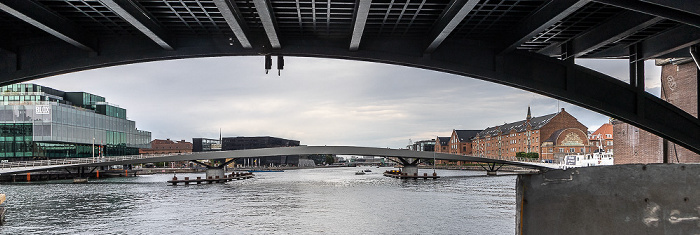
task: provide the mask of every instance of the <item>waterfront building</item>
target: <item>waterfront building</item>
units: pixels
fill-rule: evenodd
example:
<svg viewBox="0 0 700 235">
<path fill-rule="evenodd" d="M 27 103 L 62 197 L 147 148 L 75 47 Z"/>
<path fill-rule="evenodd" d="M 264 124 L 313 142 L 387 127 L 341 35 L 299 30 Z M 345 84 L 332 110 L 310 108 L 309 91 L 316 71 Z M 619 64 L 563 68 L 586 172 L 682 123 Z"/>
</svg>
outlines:
<svg viewBox="0 0 700 235">
<path fill-rule="evenodd" d="M 117 106 L 106 102 L 104 97 L 84 92 L 66 92 L 34 84 L 15 84 L 0 87 L 0 94 L 2 105 L 0 109 L 0 159 L 9 161 L 58 158 L 90 157 L 94 155 L 111 156 L 139 154 L 139 148 L 150 148 L 151 132 L 136 129 L 135 122 L 127 119 L 126 110 Z"/>
<path fill-rule="evenodd" d="M 193 143 L 192 152 L 196 152 L 217 151 L 221 151 L 222 149 L 221 144 L 221 140 L 219 139 L 197 138 L 193 138 L 192 143 Z"/>
<path fill-rule="evenodd" d="M 613 125 L 610 123 L 605 123 L 599 127 L 596 131 L 589 135 L 589 141 L 592 146 L 594 152 L 595 151 L 602 152 L 613 153 L 614 142 L 613 135 Z"/>
<path fill-rule="evenodd" d="M 435 152 L 444 153 L 449 153 L 449 146 L 450 138 L 452 137 L 441 137 L 437 136 L 436 139 L 435 146 L 434 148 Z"/>
<path fill-rule="evenodd" d="M 415 151 L 428 151 L 430 152 L 435 151 L 435 147 L 436 143 L 435 139 L 430 139 L 432 140 L 423 140 L 417 141 L 408 146 L 407 145 L 408 149 Z"/>
<path fill-rule="evenodd" d="M 169 139 L 163 140 L 155 139 L 150 143 L 152 147 L 148 148 L 143 148 L 139 150 L 139 154 L 162 154 L 183 153 L 191 153 L 193 148 L 192 143 L 182 140 L 176 142 Z"/>
<path fill-rule="evenodd" d="M 300 141 L 267 136 L 262 136 L 260 137 L 225 137 L 221 139 L 222 145 L 222 151 L 231 150 L 254 149 L 262 148 L 285 147 L 300 146 Z"/>
<path fill-rule="evenodd" d="M 436 139 L 434 150 L 438 153 L 449 153 L 449 146 L 450 138 L 452 137 L 443 137 L 437 136 Z M 440 165 L 448 164 L 451 161 L 445 160 L 436 160 L 435 164 Z"/>
<path fill-rule="evenodd" d="M 262 136 L 260 137 L 223 137 L 219 140 L 202 138 L 193 138 L 193 152 L 214 151 L 221 151 L 252 149 L 266 148 L 299 146 L 300 142 L 296 140 L 292 140 L 267 136 Z M 260 157 L 253 159 L 236 159 L 235 164 L 240 165 L 244 165 L 267 166 L 271 164 L 274 165 L 289 165 L 298 166 L 300 162 L 299 160 L 300 156 L 293 155 L 295 156 L 280 156 Z"/>
<path fill-rule="evenodd" d="M 472 139 L 483 130 L 453 130 L 449 142 L 449 153 L 453 154 L 464 155 L 472 155 Z"/>
<path fill-rule="evenodd" d="M 650 163 L 696 163 L 700 162 L 700 154 L 695 153 L 680 146 L 648 132 L 616 119 L 613 123 L 615 164 Z M 660 98 L 681 109 L 694 117 L 698 117 L 699 86 L 698 82 L 700 78 L 697 67 L 692 58 L 674 58 L 670 59 L 656 60 L 656 65 L 661 67 L 661 94 Z"/>
<path fill-rule="evenodd" d="M 483 130 L 454 130 L 454 128 L 449 140 L 449 144 L 448 153 L 452 154 L 463 155 L 472 155 L 472 140 L 478 133 Z M 467 162 L 461 161 L 456 161 L 456 165 L 463 165 Z"/>
<path fill-rule="evenodd" d="M 477 156 L 493 158 L 508 157 L 515 157 L 517 153 L 521 152 L 526 153 L 538 153 L 539 159 L 554 159 L 556 155 L 571 153 L 583 153 L 590 152 L 590 144 L 588 143 L 587 128 L 571 115 L 562 108 L 560 112 L 537 117 L 532 117 L 529 106 L 526 119 L 519 121 L 487 128 L 477 134 L 472 140 L 472 149 L 473 155 Z"/>
</svg>

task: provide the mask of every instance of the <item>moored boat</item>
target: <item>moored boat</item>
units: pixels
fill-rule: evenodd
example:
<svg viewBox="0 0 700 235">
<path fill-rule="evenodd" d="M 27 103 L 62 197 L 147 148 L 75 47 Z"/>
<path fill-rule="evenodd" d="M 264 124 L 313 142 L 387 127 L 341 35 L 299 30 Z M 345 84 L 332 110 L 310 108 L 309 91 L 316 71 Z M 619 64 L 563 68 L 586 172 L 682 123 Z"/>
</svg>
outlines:
<svg viewBox="0 0 700 235">
<path fill-rule="evenodd" d="M 592 153 L 594 154 L 576 155 L 566 155 L 560 162 L 560 168 L 567 169 L 565 168 L 594 166 L 613 165 L 614 163 L 614 158 L 612 153 Z"/>
</svg>

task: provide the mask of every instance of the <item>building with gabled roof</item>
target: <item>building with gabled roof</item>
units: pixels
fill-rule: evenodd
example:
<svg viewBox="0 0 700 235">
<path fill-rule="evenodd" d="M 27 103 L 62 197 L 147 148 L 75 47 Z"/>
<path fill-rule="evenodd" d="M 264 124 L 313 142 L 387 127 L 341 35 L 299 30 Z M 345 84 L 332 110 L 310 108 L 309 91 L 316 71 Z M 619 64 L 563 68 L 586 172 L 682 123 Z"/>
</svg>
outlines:
<svg viewBox="0 0 700 235">
<path fill-rule="evenodd" d="M 559 135 L 552 137 L 555 133 L 561 134 L 566 129 L 572 128 L 580 131 L 569 130 L 566 134 L 575 132 L 576 137 L 582 136 L 579 142 L 574 141 L 572 135 L 566 144 L 572 144 L 576 143 L 576 146 L 582 145 L 584 149 L 575 148 L 573 152 L 586 152 L 590 150 L 587 134 L 587 128 L 571 115 L 562 108 L 560 112 L 536 117 L 532 117 L 530 107 L 528 108 L 526 119 L 519 121 L 505 124 L 488 128 L 476 134 L 472 141 L 472 149 L 473 155 L 493 158 L 506 157 L 515 157 L 517 152 L 534 152 L 539 154 L 540 158 L 545 159 L 554 159 L 554 152 L 570 152 L 571 148 L 560 147 L 559 144 L 564 143 L 559 139 Z M 550 139 L 554 140 L 544 147 L 544 140 Z"/>
<path fill-rule="evenodd" d="M 436 138 L 435 149 L 434 147 L 435 152 L 445 153 L 449 153 L 449 144 L 451 137 L 443 137 L 437 136 Z"/>
<path fill-rule="evenodd" d="M 449 141 L 449 153 L 454 154 L 464 155 L 468 155 L 472 154 L 472 148 L 471 144 L 472 140 L 478 133 L 483 130 L 453 130 L 452 134 Z"/>
<path fill-rule="evenodd" d="M 614 144 L 613 135 L 613 125 L 610 123 L 605 123 L 599 127 L 596 131 L 589 135 L 589 141 L 594 148 L 594 151 L 613 153 L 613 142 Z"/>
</svg>

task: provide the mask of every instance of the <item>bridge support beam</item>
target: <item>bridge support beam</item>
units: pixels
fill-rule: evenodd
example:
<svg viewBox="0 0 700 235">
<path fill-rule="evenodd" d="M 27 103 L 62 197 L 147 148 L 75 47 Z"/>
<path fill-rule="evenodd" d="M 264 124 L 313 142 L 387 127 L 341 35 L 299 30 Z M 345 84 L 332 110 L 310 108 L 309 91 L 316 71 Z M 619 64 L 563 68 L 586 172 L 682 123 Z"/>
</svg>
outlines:
<svg viewBox="0 0 700 235">
<path fill-rule="evenodd" d="M 486 163 L 486 165 L 480 165 L 487 173 L 488 176 L 495 176 L 497 175 L 497 171 L 503 166 L 503 164 L 493 163 Z"/>
<path fill-rule="evenodd" d="M 403 167 L 401 168 L 401 172 L 406 174 L 407 175 L 411 176 L 419 174 L 418 173 L 418 168 L 417 163 L 421 159 L 417 158 L 411 161 L 401 157 L 396 158 L 400 161 L 396 163 L 400 163 Z"/>
<path fill-rule="evenodd" d="M 195 160 L 190 161 L 203 166 L 207 167 L 206 174 L 206 178 L 209 179 L 224 178 L 225 176 L 225 171 L 224 167 L 230 163 L 234 161 L 234 159 L 225 162 L 224 163 L 225 159 L 218 159 L 220 164 L 218 166 L 214 166 L 203 163 Z"/>
<path fill-rule="evenodd" d="M 565 170 L 555 170 L 533 175 L 518 175 L 516 186 L 516 234 L 699 234 L 700 208 L 700 175 L 700 164 L 653 164 L 649 165 L 635 164 L 576 168 Z"/>
</svg>

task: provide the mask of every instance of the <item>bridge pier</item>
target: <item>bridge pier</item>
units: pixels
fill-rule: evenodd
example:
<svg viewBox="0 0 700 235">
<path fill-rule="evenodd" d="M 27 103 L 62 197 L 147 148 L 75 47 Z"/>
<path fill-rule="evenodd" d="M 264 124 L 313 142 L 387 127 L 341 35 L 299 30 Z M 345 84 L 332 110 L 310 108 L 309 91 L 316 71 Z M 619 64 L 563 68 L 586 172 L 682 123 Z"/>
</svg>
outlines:
<svg viewBox="0 0 700 235">
<path fill-rule="evenodd" d="M 405 165 L 401 168 L 401 172 L 406 174 L 410 176 L 419 174 L 418 173 L 418 166 L 416 165 Z"/>
<path fill-rule="evenodd" d="M 213 162 L 219 166 L 214 166 L 203 163 L 196 160 L 191 160 L 191 162 L 201 165 L 207 168 L 206 173 L 206 178 L 208 179 L 225 178 L 225 166 L 234 161 L 236 159 L 232 159 L 232 160 L 226 162 L 219 160 L 221 161 L 217 161 Z"/>
<path fill-rule="evenodd" d="M 516 234 L 700 234 L 700 174 L 700 164 L 631 164 L 623 165 L 585 167 L 562 170 L 552 170 L 541 174 L 527 175 L 518 175 L 516 186 Z"/>
<path fill-rule="evenodd" d="M 206 178 L 209 179 L 209 178 L 214 179 L 219 178 L 223 178 L 225 177 L 225 173 L 223 168 L 210 168 L 206 170 Z"/>
</svg>

